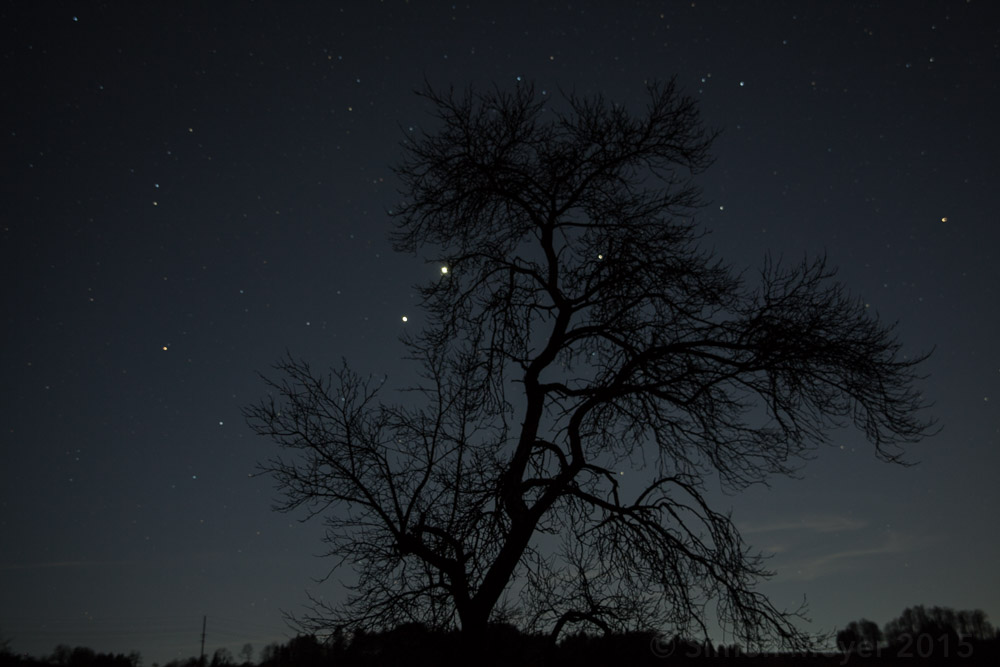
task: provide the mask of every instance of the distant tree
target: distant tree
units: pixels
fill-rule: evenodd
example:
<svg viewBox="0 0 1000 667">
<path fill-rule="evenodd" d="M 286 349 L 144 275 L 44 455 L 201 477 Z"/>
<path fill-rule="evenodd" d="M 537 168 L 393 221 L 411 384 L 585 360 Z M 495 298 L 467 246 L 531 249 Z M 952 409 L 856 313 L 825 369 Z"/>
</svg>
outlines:
<svg viewBox="0 0 1000 667">
<path fill-rule="evenodd" d="M 201 667 L 201 659 L 194 657 L 190 657 L 182 660 L 176 659 L 169 662 L 163 667 Z"/>
<path fill-rule="evenodd" d="M 438 664 L 449 663 L 442 654 L 442 650 L 446 645 L 440 632 L 432 630 L 422 623 L 413 622 L 402 624 L 390 630 L 373 633 L 358 633 L 346 654 L 348 663 L 387 665 L 405 665 L 420 662 L 420 656 L 435 656 Z M 486 654 L 485 647 L 481 647 Z"/>
<path fill-rule="evenodd" d="M 274 665 L 278 663 L 280 644 L 273 642 L 261 648 L 259 659 L 259 665 L 263 666 L 268 665 Z"/>
<path fill-rule="evenodd" d="M 337 625 L 334 629 L 328 641 L 330 646 L 331 656 L 335 663 L 341 662 L 348 648 L 348 641 L 342 625 Z"/>
<path fill-rule="evenodd" d="M 527 629 L 558 633 L 574 623 L 616 631 L 666 627 L 688 636 L 706 636 L 706 616 L 713 616 L 745 646 L 807 644 L 794 622 L 797 612 L 777 609 L 755 586 L 769 574 L 725 513 L 711 507 L 705 490 L 711 482 L 733 491 L 792 471 L 833 428 L 852 422 L 866 434 L 879 458 L 899 462 L 903 445 L 929 433 L 915 372 L 924 355 L 904 355 L 892 329 L 836 281 L 823 259 L 787 266 L 766 259 L 756 281 L 736 272 L 700 247 L 696 213 L 704 203 L 690 177 L 709 166 L 712 134 L 703 129 L 694 102 L 670 84 L 650 86 L 646 111 L 635 117 L 622 105 L 573 96 L 552 104 L 526 84 L 509 91 L 422 93 L 437 111 L 438 129 L 405 141 L 398 169 L 404 199 L 395 211 L 394 246 L 442 267 L 439 277 L 420 288 L 424 329 L 403 340 L 422 377 L 403 406 L 381 402 L 379 381 L 366 380 L 345 365 L 323 374 L 292 358 L 279 363 L 267 397 L 245 411 L 251 427 L 289 451 L 261 465 L 284 493 L 280 509 L 324 516 L 330 555 L 359 575 L 347 605 L 332 607 L 318 600 L 301 623 L 315 630 L 339 623 L 384 628 L 415 620 L 480 636 L 490 621 L 514 620 Z"/>
<path fill-rule="evenodd" d="M 211 667 L 227 667 L 233 664 L 234 660 L 231 652 L 225 648 L 218 648 L 214 653 L 211 662 Z"/>
<path fill-rule="evenodd" d="M 96 661 L 97 655 L 94 650 L 87 647 L 78 646 L 73 648 L 70 654 L 68 663 L 69 667 L 91 667 Z"/>
<path fill-rule="evenodd" d="M 252 662 L 254 653 L 252 643 L 245 643 L 240 651 L 240 655 L 242 659 L 244 665 L 251 664 Z"/>
<path fill-rule="evenodd" d="M 908 637 L 919 631 L 920 625 L 920 621 L 918 617 L 918 612 L 911 608 L 907 607 L 900 616 L 886 623 L 884 629 L 884 635 L 887 642 L 891 645 L 895 645 L 901 642 L 904 637 Z M 922 606 L 917 608 L 922 610 Z"/>
<path fill-rule="evenodd" d="M 857 629 L 857 623 L 851 622 L 844 628 L 836 633 L 836 639 L 837 646 L 840 651 L 847 653 L 854 651 L 861 641 Z"/>
<path fill-rule="evenodd" d="M 314 667 L 328 662 L 327 648 L 313 635 L 299 635 L 291 639 L 283 645 L 275 643 L 270 644 L 261 650 L 260 665 L 264 667 Z"/>
<path fill-rule="evenodd" d="M 957 612 L 956 617 L 958 631 L 962 636 L 977 640 L 988 640 L 994 638 L 994 631 L 992 626 L 983 610 L 978 609 L 974 610 L 966 610 Z"/>
<path fill-rule="evenodd" d="M 55 648 L 50 659 L 51 662 L 58 665 L 68 665 L 72 654 L 72 648 L 65 644 L 58 644 Z"/>
<path fill-rule="evenodd" d="M 858 633 L 861 643 L 870 650 L 878 647 L 883 640 L 883 634 L 878 624 L 873 621 L 864 618 L 857 622 L 858 629 Z"/>
<path fill-rule="evenodd" d="M 845 653 L 854 653 L 871 654 L 877 649 L 883 638 L 882 631 L 876 623 L 867 619 L 862 619 L 858 621 L 852 621 L 842 630 L 837 633 L 836 638 L 838 648 Z"/>
<path fill-rule="evenodd" d="M 970 640 L 977 642 L 989 642 L 994 632 L 983 610 L 956 611 L 947 607 L 934 606 L 929 609 L 921 605 L 905 608 L 898 618 L 890 620 L 886 625 L 884 632 L 885 638 L 890 647 L 897 648 L 901 647 L 930 654 L 963 657 L 972 653 Z"/>
<path fill-rule="evenodd" d="M 20 662 L 18 656 L 15 655 L 11 649 L 11 640 L 0 633 L 0 666 L 6 667 L 8 666 L 12 667 Z"/>
</svg>

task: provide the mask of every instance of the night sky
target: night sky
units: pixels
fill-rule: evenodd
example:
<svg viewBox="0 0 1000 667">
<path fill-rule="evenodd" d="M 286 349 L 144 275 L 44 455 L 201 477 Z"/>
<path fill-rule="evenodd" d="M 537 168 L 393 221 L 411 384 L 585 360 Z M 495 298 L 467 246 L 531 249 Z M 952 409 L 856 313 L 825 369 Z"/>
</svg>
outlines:
<svg viewBox="0 0 1000 667">
<path fill-rule="evenodd" d="M 393 253 L 385 239 L 397 190 L 392 171 L 404 133 L 434 127 L 427 103 L 412 94 L 422 83 L 512 87 L 527 81 L 557 100 L 560 90 L 603 95 L 640 110 L 647 80 L 672 77 L 698 101 L 706 125 L 724 130 L 713 151 L 717 161 L 699 180 L 711 205 L 701 212 L 710 245 L 736 266 L 757 267 L 767 251 L 790 260 L 825 253 L 844 283 L 897 329 L 909 355 L 935 347 L 923 388 L 943 431 L 908 449 L 911 469 L 878 462 L 861 434 L 844 430 L 794 478 L 715 500 L 733 515 L 751 546 L 772 554 L 777 576 L 764 586 L 778 606 L 794 607 L 807 596 L 813 631 L 832 630 L 862 616 L 884 623 L 914 603 L 984 610 L 999 622 L 1000 323 L 998 290 L 1000 178 L 1000 4 L 986 0 L 922 2 L 684 2 L 460 3 L 386 2 L 5 3 L 0 12 L 2 155 L 2 457 L 0 461 L 0 635 L 17 651 L 43 656 L 61 643 L 144 655 L 146 665 L 198 654 L 203 614 L 208 616 L 206 651 L 264 645 L 293 636 L 281 612 L 302 612 L 307 590 L 335 601 L 339 585 L 314 583 L 331 565 L 318 558 L 322 526 L 270 511 L 275 492 L 269 478 L 249 476 L 276 448 L 246 427 L 240 409 L 265 393 L 258 376 L 287 352 L 323 367 L 346 357 L 359 372 L 407 377 L 398 335 L 421 321 L 413 285 L 433 278 L 438 267 Z"/>
</svg>

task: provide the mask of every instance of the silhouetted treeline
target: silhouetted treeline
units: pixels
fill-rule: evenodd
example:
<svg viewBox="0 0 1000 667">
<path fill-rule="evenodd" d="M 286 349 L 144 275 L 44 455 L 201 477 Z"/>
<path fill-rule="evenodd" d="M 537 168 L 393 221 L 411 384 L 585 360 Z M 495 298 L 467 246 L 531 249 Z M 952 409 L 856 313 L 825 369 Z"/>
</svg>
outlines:
<svg viewBox="0 0 1000 667">
<path fill-rule="evenodd" d="M 137 652 L 131 652 L 127 654 L 99 653 L 89 648 L 80 646 L 73 648 L 66 645 L 58 645 L 50 656 L 37 658 L 15 654 L 8 649 L 0 652 L 0 664 L 4 667 L 12 666 L 32 667 L 141 667 L 141 655 Z"/>
<path fill-rule="evenodd" d="M 914 606 L 881 627 L 867 619 L 854 620 L 836 634 L 838 651 L 808 654 L 755 653 L 734 645 L 716 645 L 706 640 L 667 638 L 650 632 L 604 635 L 570 634 L 554 645 L 547 636 L 526 634 L 509 625 L 494 625 L 472 646 L 458 631 L 436 630 L 414 622 L 385 632 L 337 631 L 322 639 L 312 635 L 298 636 L 283 644 L 273 643 L 261 649 L 257 667 L 411 667 L 415 664 L 485 667 L 530 666 L 541 667 L 582 667 L 615 665 L 645 667 L 685 664 L 705 658 L 739 658 L 742 665 L 845 665 L 853 663 L 906 664 L 916 658 L 924 664 L 1000 665 L 1000 635 L 981 610 L 957 611 L 949 608 Z M 143 667 L 140 653 L 120 654 L 98 653 L 88 648 L 59 645 L 50 656 L 37 658 L 17 655 L 8 649 L 0 650 L 0 667 Z M 237 661 L 227 648 L 218 649 L 202 664 L 198 658 L 171 661 L 162 667 L 252 667 L 252 646 L 245 644 Z"/>
<path fill-rule="evenodd" d="M 906 608 L 900 616 L 891 620 L 881 629 L 872 621 L 865 619 L 851 622 L 836 635 L 837 646 L 844 655 L 860 658 L 929 659 L 991 659 L 1000 663 L 1000 634 L 991 624 L 982 610 L 957 610 L 937 606 L 928 608 L 919 605 Z"/>
</svg>

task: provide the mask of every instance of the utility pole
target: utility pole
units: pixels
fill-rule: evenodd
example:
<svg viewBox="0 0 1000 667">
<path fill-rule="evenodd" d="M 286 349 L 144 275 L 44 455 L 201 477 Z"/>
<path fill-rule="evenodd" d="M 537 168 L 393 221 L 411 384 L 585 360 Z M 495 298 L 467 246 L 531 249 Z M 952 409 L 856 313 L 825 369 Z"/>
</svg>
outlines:
<svg viewBox="0 0 1000 667">
<path fill-rule="evenodd" d="M 199 663 L 200 667 L 205 667 L 205 654 L 204 650 L 205 644 L 205 635 L 207 620 L 207 614 L 203 618 L 203 624 L 201 638 L 201 652 L 200 659 Z"/>
</svg>

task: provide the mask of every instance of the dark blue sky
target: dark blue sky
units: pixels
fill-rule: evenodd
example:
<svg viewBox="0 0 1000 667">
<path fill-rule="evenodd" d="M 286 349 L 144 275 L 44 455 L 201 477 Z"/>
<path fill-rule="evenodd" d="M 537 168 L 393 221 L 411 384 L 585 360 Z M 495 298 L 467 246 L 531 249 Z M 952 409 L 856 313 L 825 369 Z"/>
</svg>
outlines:
<svg viewBox="0 0 1000 667">
<path fill-rule="evenodd" d="M 697 100 L 707 125 L 723 129 L 713 167 L 699 179 L 711 204 L 702 214 L 711 245 L 735 265 L 758 266 L 765 251 L 791 258 L 826 252 L 844 282 L 886 320 L 899 320 L 899 334 L 911 354 L 936 346 L 924 388 L 944 431 L 909 450 L 920 465 L 906 469 L 879 463 L 860 434 L 844 431 L 793 479 L 717 501 L 731 508 L 750 545 L 772 553 L 777 576 L 764 587 L 782 607 L 809 599 L 814 630 L 828 630 L 864 615 L 882 624 L 913 603 L 984 609 L 1000 622 L 997 470 L 1000 466 L 998 255 L 1000 8 L 992 2 L 694 2 L 452 3 L 388 0 L 362 3 L 8 3 L 0 10 L 3 95 L 0 264 L 3 272 L 2 461 L 0 468 L 0 634 L 15 650 L 47 655 L 59 643 L 144 654 L 147 664 L 197 654 L 202 615 L 208 615 L 208 649 L 282 641 L 290 635 L 280 611 L 300 612 L 308 590 L 335 600 L 337 584 L 314 584 L 330 565 L 319 559 L 321 527 L 271 512 L 272 484 L 248 475 L 274 448 L 245 427 L 239 409 L 264 393 L 257 375 L 288 350 L 321 366 L 347 357 L 357 370 L 404 378 L 399 332 L 420 322 L 411 285 L 432 277 L 437 268 L 391 252 L 386 241 L 401 134 L 431 123 L 426 105 L 411 93 L 423 83 L 516 86 L 520 77 L 555 96 L 560 88 L 639 105 L 646 80 L 673 76 Z"/>
</svg>

